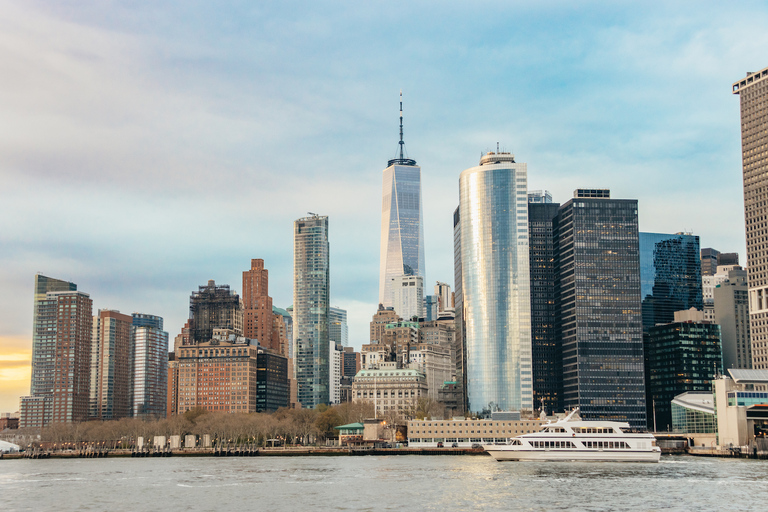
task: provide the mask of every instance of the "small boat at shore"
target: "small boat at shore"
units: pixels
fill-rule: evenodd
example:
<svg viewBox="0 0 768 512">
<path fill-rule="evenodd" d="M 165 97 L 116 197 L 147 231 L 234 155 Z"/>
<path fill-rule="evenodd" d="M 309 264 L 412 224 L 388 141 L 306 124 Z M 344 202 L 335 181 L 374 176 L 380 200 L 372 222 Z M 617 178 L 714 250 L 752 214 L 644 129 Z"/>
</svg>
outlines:
<svg viewBox="0 0 768 512">
<path fill-rule="evenodd" d="M 656 445 L 653 434 L 629 432 L 631 426 L 625 422 L 603 421 L 585 421 L 580 418 L 577 407 L 563 419 L 544 424 L 539 432 L 526 434 L 511 438 L 505 443 L 486 444 L 482 447 L 497 461 L 609 461 L 632 462 L 659 462 L 661 451 Z"/>
</svg>

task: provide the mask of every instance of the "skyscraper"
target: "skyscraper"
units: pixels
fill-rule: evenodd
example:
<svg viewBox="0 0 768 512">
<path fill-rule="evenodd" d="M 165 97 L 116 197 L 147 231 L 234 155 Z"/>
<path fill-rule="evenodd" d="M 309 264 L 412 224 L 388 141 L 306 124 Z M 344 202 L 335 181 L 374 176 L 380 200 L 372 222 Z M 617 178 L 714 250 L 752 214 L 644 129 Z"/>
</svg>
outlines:
<svg viewBox="0 0 768 512">
<path fill-rule="evenodd" d="M 649 328 L 658 324 L 665 324 L 673 322 L 675 312 L 694 308 L 701 311 L 703 307 L 699 236 L 683 233 L 670 234 L 648 233 L 639 233 L 640 277 L 643 323 L 643 330 L 646 334 Z"/>
<path fill-rule="evenodd" d="M 537 191 L 528 194 L 530 284 L 534 409 L 544 408 L 549 413 L 562 411 L 562 358 L 560 341 L 556 326 L 555 281 L 555 248 L 554 225 L 560 205 L 552 202 L 551 195 L 546 191 Z"/>
<path fill-rule="evenodd" d="M 388 166 L 383 172 L 383 195 L 381 225 L 379 303 L 387 307 L 392 306 L 392 298 L 391 279 L 404 275 L 414 275 L 424 277 L 425 273 L 424 241 L 421 184 L 421 171 L 415 160 L 404 156 L 402 94 L 400 104 L 400 129 L 399 156 L 388 161 Z"/>
<path fill-rule="evenodd" d="M 750 320 L 753 365 L 754 369 L 768 369 L 768 296 L 768 247 L 765 242 L 768 237 L 768 201 L 766 201 L 766 188 L 768 188 L 768 133 L 765 128 L 768 111 L 768 67 L 758 72 L 750 73 L 743 79 L 733 84 L 732 92 L 740 97 L 742 153 L 748 275 Z"/>
<path fill-rule="evenodd" d="M 78 291 L 74 283 L 54 279 L 38 274 L 35 279 L 31 396 L 21 397 L 20 414 L 20 427 L 42 427 L 51 423 L 85 421 L 88 415 L 90 378 L 91 314 L 92 302 L 88 295 Z"/>
<path fill-rule="evenodd" d="M 456 285 L 457 299 L 461 301 L 463 325 L 463 345 L 466 351 L 466 383 L 469 410 L 475 412 L 494 409 L 507 410 L 532 410 L 533 404 L 531 353 L 530 284 L 528 250 L 527 164 L 515 162 L 513 154 L 489 152 L 482 157 L 478 166 L 462 171 L 460 178 L 460 193 L 458 241 L 460 245 L 461 285 Z"/>
<path fill-rule="evenodd" d="M 133 367 L 134 349 L 132 325 L 133 317 L 111 310 L 100 310 L 93 318 L 93 337 L 91 351 L 90 417 L 105 420 L 113 420 L 131 416 L 133 403 L 132 391 L 133 387 Z"/>
<path fill-rule="evenodd" d="M 311 215 L 294 221 L 294 289 L 293 318 L 295 375 L 298 386 L 298 401 L 306 408 L 314 408 L 320 404 L 328 404 L 330 399 L 329 392 L 329 304 L 329 261 L 328 216 Z"/>
<path fill-rule="evenodd" d="M 556 221 L 556 243 L 557 259 L 556 298 L 558 305 L 558 329 L 562 345 L 564 407 L 569 408 L 579 406 L 582 416 L 589 419 L 608 419 L 629 422 L 633 427 L 645 428 L 646 422 L 640 283 L 637 200 L 611 199 L 608 189 L 578 189 L 571 200 L 561 206 Z"/>
<path fill-rule="evenodd" d="M 750 341 L 747 272 L 739 266 L 735 266 L 727 272 L 727 278 L 717 285 L 713 291 L 714 311 L 714 320 L 721 328 L 722 363 L 724 370 L 731 369 L 752 369 L 752 354 Z"/>
<path fill-rule="evenodd" d="M 703 320 L 703 312 L 695 311 L 684 311 L 673 314 L 674 322 L 652 326 L 648 330 L 648 339 L 646 343 L 646 355 L 649 378 L 646 383 L 650 404 L 649 428 L 655 431 L 670 429 L 672 424 L 671 402 L 676 396 L 685 392 L 701 391 L 711 391 L 714 376 L 722 372 L 722 359 L 720 326 Z"/>
<path fill-rule="evenodd" d="M 158 316 L 136 313 L 132 313 L 132 324 L 134 347 L 133 376 L 133 396 L 132 413 L 133 417 L 165 417 L 167 408 L 168 382 L 167 364 L 168 360 L 168 333 L 163 330 L 163 319 Z"/>
<path fill-rule="evenodd" d="M 276 345 L 273 341 L 273 304 L 268 292 L 268 271 L 264 266 L 264 259 L 251 259 L 251 269 L 243 272 L 242 300 L 243 304 L 243 335 L 248 338 L 258 340 L 261 346 L 274 350 L 280 350 L 278 339 Z"/>
</svg>

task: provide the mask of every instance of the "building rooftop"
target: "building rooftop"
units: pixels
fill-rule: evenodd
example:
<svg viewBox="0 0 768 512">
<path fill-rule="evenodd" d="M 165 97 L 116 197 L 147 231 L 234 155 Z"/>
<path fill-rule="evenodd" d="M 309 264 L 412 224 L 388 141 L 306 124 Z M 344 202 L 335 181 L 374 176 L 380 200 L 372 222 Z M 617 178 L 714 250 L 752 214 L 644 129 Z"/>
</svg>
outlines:
<svg viewBox="0 0 768 512">
<path fill-rule="evenodd" d="M 672 403 L 685 408 L 711 414 L 714 414 L 714 401 L 712 393 L 702 392 L 686 392 L 676 396 L 672 401 Z"/>
<path fill-rule="evenodd" d="M 768 370 L 744 369 L 728 369 L 728 372 L 733 380 L 737 383 L 768 383 Z"/>
</svg>

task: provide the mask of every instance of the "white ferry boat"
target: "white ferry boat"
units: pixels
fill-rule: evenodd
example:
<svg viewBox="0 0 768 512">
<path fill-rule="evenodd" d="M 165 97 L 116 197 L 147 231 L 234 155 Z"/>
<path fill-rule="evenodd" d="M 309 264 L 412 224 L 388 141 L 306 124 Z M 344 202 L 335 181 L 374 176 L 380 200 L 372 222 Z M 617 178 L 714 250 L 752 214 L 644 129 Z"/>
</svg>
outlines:
<svg viewBox="0 0 768 512">
<path fill-rule="evenodd" d="M 563 461 L 615 461 L 638 462 L 659 462 L 661 452 L 659 447 L 655 446 L 655 437 L 649 433 L 634 433 L 624 432 L 631 427 L 625 422 L 601 421 L 585 421 L 581 419 L 576 408 L 564 418 L 555 422 L 547 422 L 540 432 L 521 435 L 510 439 L 505 443 L 486 444 L 482 447 L 498 461 L 516 460 Z"/>
</svg>

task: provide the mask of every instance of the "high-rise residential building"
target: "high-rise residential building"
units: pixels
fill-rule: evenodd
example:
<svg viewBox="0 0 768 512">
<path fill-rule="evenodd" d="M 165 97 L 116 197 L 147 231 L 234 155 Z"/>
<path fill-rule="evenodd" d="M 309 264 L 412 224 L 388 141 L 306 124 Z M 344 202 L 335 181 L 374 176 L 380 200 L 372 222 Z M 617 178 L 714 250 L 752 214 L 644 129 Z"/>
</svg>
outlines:
<svg viewBox="0 0 768 512">
<path fill-rule="evenodd" d="M 460 178 L 460 199 L 458 221 L 461 266 L 460 271 L 461 285 L 457 285 L 457 310 L 461 307 L 463 347 L 466 351 L 466 385 L 469 410 L 475 412 L 498 410 L 533 410 L 533 398 L 531 348 L 530 283 L 528 251 L 527 165 L 515 162 L 514 155 L 502 152 L 489 152 L 482 157 L 478 166 L 462 171 Z"/>
<path fill-rule="evenodd" d="M 171 352 L 168 354 L 167 373 L 167 395 L 166 416 L 169 417 L 179 413 L 179 362 L 176 358 L 176 352 Z M 176 350 L 180 353 L 180 347 Z"/>
<path fill-rule="evenodd" d="M 646 347 L 649 378 L 647 382 L 651 415 L 648 420 L 650 428 L 656 431 L 668 430 L 672 428 L 671 402 L 676 396 L 685 392 L 702 391 L 711 391 L 714 377 L 722 372 L 722 366 L 720 338 L 720 326 L 703 320 L 703 311 L 682 311 L 674 315 L 674 322 L 650 327 Z"/>
<path fill-rule="evenodd" d="M 404 275 L 425 276 L 423 217 L 421 185 L 421 170 L 414 160 L 404 156 L 402 96 L 401 92 L 400 103 L 400 128 L 399 155 L 388 162 L 387 168 L 383 172 L 383 194 L 381 224 L 379 303 L 388 308 L 393 305 L 392 290 L 392 278 Z"/>
<path fill-rule="evenodd" d="M 392 278 L 392 305 L 396 313 L 404 319 L 409 320 L 414 318 L 418 319 L 424 317 L 423 299 L 423 278 L 420 276 L 404 275 Z"/>
<path fill-rule="evenodd" d="M 640 278 L 643 324 L 643 330 L 645 334 L 654 325 L 671 323 L 674 319 L 674 312 L 692 308 L 703 310 L 699 236 L 684 233 L 670 234 L 648 233 L 642 232 L 639 236 Z"/>
<path fill-rule="evenodd" d="M 214 280 L 209 280 L 207 285 L 200 285 L 198 291 L 191 294 L 190 299 L 190 337 L 192 343 L 208 342 L 212 337 L 214 329 L 232 329 L 236 334 L 241 335 L 243 331 L 243 315 L 239 296 L 235 292 L 230 290 L 229 285 L 216 285 Z"/>
<path fill-rule="evenodd" d="M 311 215 L 294 221 L 294 296 L 293 309 L 294 353 L 295 376 L 298 388 L 298 401 L 306 408 L 313 408 L 321 404 L 328 404 L 330 400 L 329 389 L 329 293 L 330 289 L 329 266 L 328 216 Z"/>
<path fill-rule="evenodd" d="M 91 372 L 90 417 L 105 420 L 113 420 L 132 416 L 133 408 L 133 373 L 134 357 L 133 318 L 114 310 L 100 310 L 93 318 L 93 331 L 91 351 Z"/>
<path fill-rule="evenodd" d="M 628 422 L 635 428 L 645 428 L 646 420 L 640 282 L 637 200 L 611 199 L 609 189 L 578 189 L 571 200 L 561 206 L 556 221 L 556 293 L 558 326 L 562 347 L 563 369 L 563 399 L 565 408 L 580 407 L 581 416 L 588 419 L 609 419 Z"/>
<path fill-rule="evenodd" d="M 530 293 L 533 382 L 533 406 L 536 411 L 543 407 L 546 412 L 558 412 L 563 409 L 562 398 L 562 360 L 561 347 L 556 324 L 555 285 L 555 250 L 554 223 L 560 205 L 552 202 L 551 195 L 546 191 L 536 191 L 528 193 Z"/>
<path fill-rule="evenodd" d="M 280 351 L 279 340 L 273 339 L 273 304 L 268 292 L 268 270 L 264 268 L 264 259 L 251 259 L 251 270 L 243 271 L 242 301 L 243 305 L 243 336 L 250 339 L 257 339 L 262 347 Z"/>
<path fill-rule="evenodd" d="M 165 417 L 167 409 L 168 383 L 168 348 L 169 337 L 167 332 L 163 330 L 163 317 L 138 313 L 132 313 L 132 319 L 133 341 L 134 345 L 133 372 L 133 394 L 132 417 Z"/>
<path fill-rule="evenodd" d="M 745 78 L 732 84 L 732 92 L 740 96 L 742 155 L 747 253 L 747 263 L 749 294 L 750 327 L 753 367 L 757 369 L 768 369 L 768 307 L 768 247 L 765 242 L 768 237 L 768 223 L 764 222 L 768 215 L 768 202 L 765 197 L 768 186 L 768 133 L 765 128 L 766 118 L 768 111 L 768 67 L 756 72 L 749 72 Z"/>
<path fill-rule="evenodd" d="M 52 423 L 85 421 L 88 415 L 90 380 L 90 350 L 91 344 L 92 302 L 88 294 L 77 291 L 77 284 L 51 278 L 38 274 L 35 278 L 35 287 L 33 317 L 33 334 L 31 396 L 21 397 L 20 410 L 20 427 L 43 427 Z"/>
<path fill-rule="evenodd" d="M 752 358 L 749 325 L 749 314 L 747 272 L 739 266 L 735 265 L 729 268 L 726 279 L 716 286 L 713 293 L 714 297 L 714 322 L 720 325 L 723 369 L 752 369 Z"/>
<path fill-rule="evenodd" d="M 329 339 L 340 344 L 344 347 L 348 347 L 348 333 L 347 312 L 346 310 L 331 306 L 329 309 Z"/>
<path fill-rule="evenodd" d="M 32 368 L 31 379 L 31 396 L 38 396 L 52 394 L 56 357 L 56 338 L 49 335 L 48 326 L 56 321 L 56 319 L 47 317 L 44 321 L 39 317 L 39 308 L 49 292 L 70 291 L 77 291 L 77 284 L 52 278 L 36 273 L 34 282 L 33 323 Z"/>
</svg>

